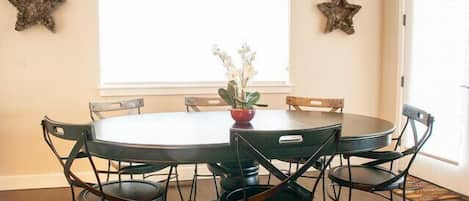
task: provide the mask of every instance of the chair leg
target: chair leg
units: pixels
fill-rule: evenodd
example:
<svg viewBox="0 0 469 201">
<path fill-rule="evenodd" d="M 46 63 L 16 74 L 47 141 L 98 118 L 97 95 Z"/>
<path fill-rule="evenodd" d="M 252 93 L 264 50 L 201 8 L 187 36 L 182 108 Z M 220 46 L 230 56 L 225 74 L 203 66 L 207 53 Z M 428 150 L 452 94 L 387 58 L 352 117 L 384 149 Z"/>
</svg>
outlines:
<svg viewBox="0 0 469 201">
<path fill-rule="evenodd" d="M 270 185 L 271 177 L 271 172 L 269 172 L 268 176 L 267 185 Z M 271 162 L 271 160 L 268 161 Z"/>
<path fill-rule="evenodd" d="M 216 193 L 216 197 L 218 201 L 219 199 L 219 193 L 217 184 L 216 175 L 212 173 L 213 181 L 214 181 L 214 185 Z"/>
<path fill-rule="evenodd" d="M 403 195 L 403 201 L 407 200 L 406 199 L 406 192 L 405 188 L 403 188 L 403 192 L 402 197 Z"/>
<path fill-rule="evenodd" d="M 197 183 L 198 167 L 197 162 L 195 165 L 193 178 L 191 186 L 191 189 L 189 197 L 189 201 L 195 201 L 196 199 Z M 195 196 L 192 196 L 193 195 Z"/>
<path fill-rule="evenodd" d="M 194 197 L 193 201 L 196 201 L 197 188 L 198 178 L 197 179 L 198 175 L 198 167 L 196 166 L 198 166 L 196 163 L 195 172 L 196 173 L 195 176 L 194 191 Z"/>
<path fill-rule="evenodd" d="M 339 191 L 337 194 L 336 188 L 334 184 L 330 185 L 332 186 L 333 194 L 334 194 L 334 198 L 330 197 L 335 201 L 339 201 L 340 199 L 340 194 L 341 188 L 339 185 Z"/>
<path fill-rule="evenodd" d="M 351 201 L 352 193 L 352 189 L 353 188 L 349 187 L 349 199 L 347 200 Z"/>
<path fill-rule="evenodd" d="M 193 179 L 192 179 L 190 192 L 188 201 L 191 201 L 192 199 L 193 192 L 194 188 L 194 183 L 196 178 L 195 177 L 197 176 L 193 175 Z"/>
<path fill-rule="evenodd" d="M 130 174 L 130 179 L 133 180 L 133 174 Z M 129 166 L 132 166 L 132 162 L 131 163 L 130 161 Z"/>
<path fill-rule="evenodd" d="M 269 172 L 268 176 L 267 185 L 270 185 L 271 177 L 271 173 Z"/>
<path fill-rule="evenodd" d="M 324 171 L 324 174 L 322 176 L 322 185 L 323 191 L 322 189 L 323 195 L 323 201 L 326 201 L 326 192 L 325 177 L 326 173 Z M 324 155 L 324 161 L 326 161 L 326 157 Z M 323 164 L 323 168 L 327 168 L 324 166 Z M 319 177 L 318 179 L 320 179 Z"/>
<path fill-rule="evenodd" d="M 323 175 L 322 178 L 323 182 L 322 180 L 322 185 L 323 191 L 322 189 L 323 197 L 323 201 L 326 201 L 326 190 L 325 179 L 325 175 Z"/>
<path fill-rule="evenodd" d="M 112 161 L 108 160 L 107 169 L 106 182 L 109 182 L 110 176 L 110 172 L 111 162 Z"/>
<path fill-rule="evenodd" d="M 339 160 L 340 166 L 343 166 L 343 159 L 341 158 L 343 158 L 341 153 L 340 155 L 339 153 Z"/>
<path fill-rule="evenodd" d="M 185 201 L 184 200 L 180 186 L 179 182 L 178 173 L 177 164 L 175 167 L 175 171 L 176 185 L 181 201 Z"/>
<path fill-rule="evenodd" d="M 70 185 L 71 193 L 72 197 L 72 201 L 73 201 L 77 200 L 75 198 L 75 194 L 73 185 Z"/>
<path fill-rule="evenodd" d="M 406 184 L 407 176 L 404 176 L 403 189 L 402 190 L 403 192 L 402 193 L 403 201 L 407 200 L 406 199 Z"/>
<path fill-rule="evenodd" d="M 352 180 L 351 169 L 350 164 L 351 166 L 350 161 L 350 157 L 348 157 L 347 160 L 348 169 L 349 179 L 350 184 L 349 189 L 349 201 L 351 201 L 352 193 L 352 184 L 353 184 Z"/>
<path fill-rule="evenodd" d="M 119 161 L 118 164 L 118 168 L 119 170 L 117 171 L 120 171 L 121 167 L 121 161 Z M 121 175 L 119 172 L 118 176 L 118 181 L 121 182 Z"/>
<path fill-rule="evenodd" d="M 390 200 L 393 201 L 393 191 L 392 190 L 388 191 L 390 192 Z"/>
<path fill-rule="evenodd" d="M 166 180 L 165 189 L 163 200 L 164 201 L 168 200 L 167 199 L 167 196 L 168 192 L 170 179 L 172 174 L 173 166 L 170 166 L 170 169 Z"/>
<path fill-rule="evenodd" d="M 340 200 L 342 189 L 341 185 L 340 187 L 339 185 L 339 190 L 337 200 Z"/>
</svg>

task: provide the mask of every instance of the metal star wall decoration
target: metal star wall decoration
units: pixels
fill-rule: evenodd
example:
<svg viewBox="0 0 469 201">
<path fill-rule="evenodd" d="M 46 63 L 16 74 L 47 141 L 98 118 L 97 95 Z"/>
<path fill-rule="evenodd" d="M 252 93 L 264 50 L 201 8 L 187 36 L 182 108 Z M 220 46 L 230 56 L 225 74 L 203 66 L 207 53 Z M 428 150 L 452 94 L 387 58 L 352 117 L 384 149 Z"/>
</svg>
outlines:
<svg viewBox="0 0 469 201">
<path fill-rule="evenodd" d="M 66 0 L 10 0 L 8 1 L 17 8 L 18 12 L 17 17 L 17 21 L 15 26 L 15 30 L 21 31 L 29 27 L 37 24 L 41 24 L 43 25 L 52 32 L 55 32 L 55 23 L 50 13 L 59 5 Z"/>
<path fill-rule="evenodd" d="M 357 14 L 361 7 L 360 5 L 349 4 L 346 0 L 332 0 L 332 2 L 327 2 L 319 4 L 318 5 L 319 10 L 325 15 L 328 19 L 325 31 L 326 33 L 331 32 L 336 29 L 339 29 L 343 31 L 348 34 L 352 34 L 355 33 L 353 22 L 353 18 L 355 14 Z"/>
</svg>

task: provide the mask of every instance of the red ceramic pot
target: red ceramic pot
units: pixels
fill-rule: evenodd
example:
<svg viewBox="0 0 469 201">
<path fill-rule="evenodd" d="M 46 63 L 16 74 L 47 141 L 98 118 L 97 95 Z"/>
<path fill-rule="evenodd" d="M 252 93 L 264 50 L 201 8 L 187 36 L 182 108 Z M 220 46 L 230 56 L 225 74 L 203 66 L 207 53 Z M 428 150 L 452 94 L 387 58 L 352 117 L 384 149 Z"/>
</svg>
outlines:
<svg viewBox="0 0 469 201">
<path fill-rule="evenodd" d="M 255 114 L 255 110 L 253 109 L 240 109 L 236 108 L 230 110 L 232 118 L 236 121 L 237 124 L 248 124 Z"/>
</svg>

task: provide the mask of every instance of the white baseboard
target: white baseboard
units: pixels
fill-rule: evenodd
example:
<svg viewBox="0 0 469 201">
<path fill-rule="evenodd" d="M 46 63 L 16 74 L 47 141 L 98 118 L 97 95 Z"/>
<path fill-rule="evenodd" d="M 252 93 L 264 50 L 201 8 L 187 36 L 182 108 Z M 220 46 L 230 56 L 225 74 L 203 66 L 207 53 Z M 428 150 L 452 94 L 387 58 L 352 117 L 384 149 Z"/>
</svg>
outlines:
<svg viewBox="0 0 469 201">
<path fill-rule="evenodd" d="M 27 175 L 4 176 L 0 176 L 0 191 L 11 190 L 33 189 L 46 188 L 51 188 L 64 187 L 69 186 L 62 172 L 58 173 L 54 173 Z M 89 178 L 92 176 L 92 172 L 80 172 L 76 174 L 81 178 Z"/>
<path fill-rule="evenodd" d="M 33 189 L 48 188 L 68 187 L 68 184 L 62 172 L 57 173 L 37 174 L 22 175 L 4 176 L 0 176 L 0 191 L 13 190 Z M 179 179 L 182 181 L 187 180 L 191 180 L 193 173 L 194 169 L 194 165 L 180 165 L 178 167 Z M 92 172 L 76 172 L 77 176 L 86 181 L 95 182 L 95 178 Z M 280 169 L 287 170 L 288 168 L 288 163 L 274 160 L 273 164 Z M 210 174 L 209 170 L 207 169 L 205 164 L 198 164 L 198 170 L 199 174 Z M 268 173 L 265 169 L 261 167 L 259 173 L 259 174 L 264 175 Z M 148 179 L 155 180 L 159 180 L 164 179 L 164 175 L 160 177 L 151 177 Z M 332 166 L 339 165 L 338 158 L 335 158 L 333 162 L 332 161 Z M 167 173 L 169 170 L 169 168 L 161 171 L 161 173 Z M 105 180 L 105 175 L 100 175 L 102 180 Z M 111 180 L 117 179 L 116 175 L 115 174 Z M 354 164 L 359 161 L 353 160 Z M 199 178 L 202 179 L 212 179 L 210 178 Z M 123 176 L 124 180 L 127 177 Z M 294 164 L 293 166 L 295 169 L 296 167 Z"/>
<path fill-rule="evenodd" d="M 62 172 L 56 172 L 58 173 L 35 174 L 22 175 L 4 176 L 0 176 L 0 191 L 13 190 L 33 189 L 48 188 L 68 187 L 68 184 Z M 179 165 L 178 168 L 179 178 L 181 181 L 186 180 L 191 180 L 193 173 L 194 169 L 194 165 Z M 95 178 L 92 172 L 77 172 L 76 174 L 81 178 L 86 181 L 95 182 Z M 207 169 L 205 164 L 199 164 L 198 169 L 199 174 L 210 174 L 209 170 Z M 287 168 L 289 164 L 278 162 L 274 163 L 281 168 Z M 149 179 L 159 180 L 164 178 L 162 177 L 150 177 Z M 267 171 L 262 168 L 261 167 L 260 174 L 267 174 Z M 167 169 L 163 170 L 162 173 L 170 171 L 168 167 Z M 105 175 L 101 175 L 101 179 L 105 179 Z"/>
<path fill-rule="evenodd" d="M 13 190 L 33 189 L 48 188 L 68 187 L 69 185 L 64 175 L 61 171 L 57 173 L 37 174 L 24 175 L 4 176 L 0 176 L 0 191 Z M 180 180 L 188 180 L 192 179 L 193 166 L 178 166 L 179 176 Z M 93 172 L 76 172 L 77 176 L 86 181 L 95 182 L 96 180 L 94 176 Z M 204 167 L 203 169 L 201 164 L 199 167 L 200 172 L 205 172 Z M 152 177 L 151 179 L 163 179 L 163 177 L 155 176 L 154 178 Z M 111 178 L 112 180 L 117 179 L 117 175 L 112 175 Z M 105 175 L 100 175 L 100 179 L 105 180 Z M 162 171 L 162 173 L 170 171 L 167 169 Z M 126 176 L 121 176 L 125 179 L 126 179 Z"/>
</svg>

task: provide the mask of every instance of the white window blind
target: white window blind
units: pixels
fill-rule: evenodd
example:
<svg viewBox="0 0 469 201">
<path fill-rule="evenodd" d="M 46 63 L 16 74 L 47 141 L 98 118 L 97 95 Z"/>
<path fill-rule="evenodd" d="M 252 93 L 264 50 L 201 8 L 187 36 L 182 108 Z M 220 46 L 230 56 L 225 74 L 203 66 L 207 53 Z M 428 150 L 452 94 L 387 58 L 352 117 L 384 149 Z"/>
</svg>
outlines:
<svg viewBox="0 0 469 201">
<path fill-rule="evenodd" d="M 469 84 L 469 0 L 414 0 L 408 9 L 409 23 L 406 28 L 409 34 L 407 53 L 409 67 L 408 71 L 407 96 L 407 102 L 427 110 L 435 116 L 434 132 L 432 137 L 423 149 L 424 153 L 452 162 L 457 163 L 463 158 L 467 158 L 467 154 L 461 155 L 463 140 L 468 140 L 469 138 L 463 137 L 468 135 L 468 95 L 467 90 L 460 86 Z"/>
<path fill-rule="evenodd" d="M 243 43 L 247 43 L 257 54 L 254 66 L 258 72 L 253 81 L 262 82 L 288 82 L 289 48 L 289 20 L 290 0 L 137 0 L 99 0 L 99 19 L 100 71 L 101 85 L 115 84 L 156 83 L 207 83 L 226 82 L 225 71 L 219 59 L 212 54 L 213 45 L 217 45 L 231 55 L 236 65 L 240 65 L 239 56 L 237 51 Z"/>
</svg>

